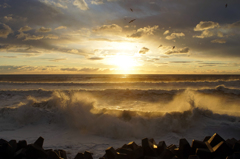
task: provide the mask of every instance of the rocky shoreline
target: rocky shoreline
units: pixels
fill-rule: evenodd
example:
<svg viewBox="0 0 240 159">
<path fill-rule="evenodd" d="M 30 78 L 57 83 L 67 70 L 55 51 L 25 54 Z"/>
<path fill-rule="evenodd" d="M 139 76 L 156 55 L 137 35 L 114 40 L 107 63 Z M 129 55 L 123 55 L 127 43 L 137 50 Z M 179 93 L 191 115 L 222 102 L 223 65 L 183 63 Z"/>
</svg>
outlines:
<svg viewBox="0 0 240 159">
<path fill-rule="evenodd" d="M 240 140 L 233 138 L 225 140 L 218 134 L 216 133 L 212 136 L 207 136 L 202 140 L 192 140 L 191 145 L 185 138 L 179 139 L 179 145 L 166 145 L 165 141 L 161 141 L 157 143 L 152 139 L 146 138 L 142 139 L 142 146 L 138 145 L 133 141 L 123 145 L 122 147 L 115 149 L 112 147 L 107 148 L 105 151 L 105 155 L 98 159 L 240 159 Z M 7 141 L 3 139 L 0 139 L 0 159 L 67 159 L 67 154 L 65 150 L 59 149 L 54 150 L 52 149 L 43 149 L 44 138 L 40 137 L 32 144 L 27 144 L 27 140 L 18 140 L 20 141 L 13 140 Z M 74 159 L 93 159 L 91 152 L 87 151 L 77 153 Z"/>
</svg>

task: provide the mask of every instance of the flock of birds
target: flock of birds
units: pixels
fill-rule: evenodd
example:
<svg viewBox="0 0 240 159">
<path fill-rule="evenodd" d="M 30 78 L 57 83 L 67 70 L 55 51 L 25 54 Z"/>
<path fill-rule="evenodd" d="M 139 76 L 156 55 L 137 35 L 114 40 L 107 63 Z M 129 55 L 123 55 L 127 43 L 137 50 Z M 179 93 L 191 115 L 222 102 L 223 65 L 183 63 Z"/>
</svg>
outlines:
<svg viewBox="0 0 240 159">
<path fill-rule="evenodd" d="M 133 19 L 128 22 L 131 23 L 135 21 L 137 19 Z M 228 4 L 225 4 L 225 8 L 227 8 Z M 133 10 L 134 9 L 130 8 L 131 12 L 133 12 Z M 175 49 L 175 46 L 173 46 L 172 49 Z M 162 47 L 162 45 L 158 45 L 160 46 L 158 48 Z M 125 20 L 126 20 L 126 19 L 125 18 Z"/>
</svg>

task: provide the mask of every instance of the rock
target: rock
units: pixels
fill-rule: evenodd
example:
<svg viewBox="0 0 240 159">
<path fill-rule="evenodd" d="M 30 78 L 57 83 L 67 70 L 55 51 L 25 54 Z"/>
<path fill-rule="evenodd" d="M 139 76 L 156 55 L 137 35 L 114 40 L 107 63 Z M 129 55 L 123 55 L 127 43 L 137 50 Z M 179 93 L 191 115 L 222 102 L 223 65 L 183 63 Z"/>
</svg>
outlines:
<svg viewBox="0 0 240 159">
<path fill-rule="evenodd" d="M 73 158 L 76 159 L 84 159 L 84 154 L 82 153 L 77 153 L 77 155 Z"/>
<path fill-rule="evenodd" d="M 154 145 L 155 141 L 154 142 L 154 143 L 150 140 L 148 138 L 144 138 L 143 140 L 142 138 L 142 144 L 143 152 L 144 156 L 157 156 L 157 152 L 156 154 L 157 149 L 157 145 Z M 154 146 L 156 146 L 156 151 L 154 150 Z"/>
<path fill-rule="evenodd" d="M 13 158 L 16 159 L 21 159 L 26 157 L 26 150 L 27 149 L 23 148 L 21 149 L 16 152 L 15 153 Z"/>
<path fill-rule="evenodd" d="M 60 157 L 64 159 L 67 159 L 66 151 L 61 149 L 58 149 L 59 153 L 60 153 Z"/>
<path fill-rule="evenodd" d="M 112 147 L 110 147 L 105 150 L 107 158 L 108 159 L 115 159 L 117 157 L 117 153 L 115 149 Z"/>
<path fill-rule="evenodd" d="M 26 153 L 26 158 L 29 159 L 46 158 L 48 156 L 46 152 L 43 150 L 45 149 L 43 149 L 37 145 L 37 146 L 34 144 L 29 144 L 28 146 L 27 144 L 25 155 Z"/>
<path fill-rule="evenodd" d="M 226 141 L 221 141 L 220 143 L 213 147 L 213 153 L 214 157 L 218 157 L 222 158 L 226 159 L 225 158 L 233 153 L 232 149 L 224 142 Z"/>
<path fill-rule="evenodd" d="M 185 138 L 183 138 L 179 140 L 179 158 L 185 159 L 183 158 L 188 158 L 189 155 L 194 155 L 194 153 L 191 147 L 190 148 L 190 144 L 188 142 Z"/>
<path fill-rule="evenodd" d="M 207 136 L 203 139 L 203 143 L 204 142 L 208 141 L 211 137 L 212 136 Z"/>
<path fill-rule="evenodd" d="M 133 140 L 131 143 L 130 141 L 127 145 L 127 147 L 133 150 L 137 149 L 139 147 Z"/>
<path fill-rule="evenodd" d="M 6 140 L 2 139 L 0 139 L 0 145 L 5 144 L 3 143 L 8 143 Z"/>
<path fill-rule="evenodd" d="M 14 153 L 17 149 L 17 141 L 15 140 L 10 140 L 9 143 L 11 146 L 13 150 Z"/>
<path fill-rule="evenodd" d="M 52 150 L 48 150 L 47 153 L 48 157 L 46 158 L 51 159 L 59 159 L 59 155 L 54 151 Z"/>
<path fill-rule="evenodd" d="M 85 151 L 84 154 L 84 158 L 87 159 L 93 159 L 92 154 L 91 152 L 87 151 Z"/>
<path fill-rule="evenodd" d="M 27 141 L 25 140 L 20 140 L 19 142 L 18 140 L 17 146 L 17 150 L 16 151 L 20 150 L 20 149 L 28 147 L 27 146 Z"/>
<path fill-rule="evenodd" d="M 199 156 L 195 155 L 191 155 L 187 158 L 190 159 L 200 159 Z"/>
<path fill-rule="evenodd" d="M 43 148 L 43 146 L 44 138 L 40 136 L 34 143 L 35 146 L 39 146 L 37 147 Z"/>
<path fill-rule="evenodd" d="M 212 152 L 208 149 L 201 148 L 197 148 L 196 151 L 196 155 L 200 157 L 202 159 L 212 159 Z"/>
<path fill-rule="evenodd" d="M 157 146 L 157 153 L 160 155 L 167 147 L 165 141 L 160 141 Z"/>
<path fill-rule="evenodd" d="M 232 147 L 234 152 L 240 152 L 240 142 L 236 142 L 233 146 L 234 147 Z"/>
<path fill-rule="evenodd" d="M 2 144 L 0 146 L 0 158 L 7 159 L 12 158 L 14 155 L 14 151 L 11 145 L 7 142 L 2 142 Z"/>
<path fill-rule="evenodd" d="M 174 153 L 169 150 L 170 149 L 165 149 L 160 156 L 161 159 L 170 159 L 174 157 L 176 155 L 172 154 Z"/>
<path fill-rule="evenodd" d="M 229 147 L 233 148 L 234 144 L 238 141 L 234 138 L 230 138 L 232 139 L 228 139 L 227 138 L 226 143 Z"/>
<path fill-rule="evenodd" d="M 202 141 L 196 140 L 192 140 L 192 145 L 191 145 L 193 152 L 196 152 L 197 147 L 198 148 L 202 148 L 207 149 L 206 143 Z"/>
<path fill-rule="evenodd" d="M 226 159 L 240 159 L 240 152 L 234 152 L 232 155 L 227 157 Z"/>
<path fill-rule="evenodd" d="M 212 147 L 213 147 L 220 143 L 221 141 L 225 141 L 221 136 L 216 133 L 207 141 L 211 146 Z"/>
</svg>

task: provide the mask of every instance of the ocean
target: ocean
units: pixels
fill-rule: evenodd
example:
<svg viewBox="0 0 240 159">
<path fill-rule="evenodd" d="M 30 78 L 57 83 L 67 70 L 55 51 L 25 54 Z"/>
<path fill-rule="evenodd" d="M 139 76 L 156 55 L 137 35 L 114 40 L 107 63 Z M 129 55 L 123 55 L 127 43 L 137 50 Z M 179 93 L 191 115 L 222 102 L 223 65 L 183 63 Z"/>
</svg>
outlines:
<svg viewBox="0 0 240 159">
<path fill-rule="evenodd" d="M 74 158 L 77 152 L 83 152 L 86 150 L 92 152 L 95 159 L 103 156 L 107 148 L 111 146 L 116 149 L 129 142 L 134 141 L 140 145 L 143 138 L 154 138 L 156 142 L 164 140 L 168 145 L 173 144 L 178 145 L 179 139 L 186 138 L 190 144 L 193 139 L 199 140 L 203 140 L 205 136 L 211 136 L 216 132 L 225 139 L 232 138 L 240 139 L 240 75 L 0 75 L 0 138 L 8 140 L 14 139 L 19 140 L 27 140 L 28 143 L 33 143 L 40 135 L 45 139 L 43 149 L 63 149 L 67 151 L 68 158 Z"/>
</svg>

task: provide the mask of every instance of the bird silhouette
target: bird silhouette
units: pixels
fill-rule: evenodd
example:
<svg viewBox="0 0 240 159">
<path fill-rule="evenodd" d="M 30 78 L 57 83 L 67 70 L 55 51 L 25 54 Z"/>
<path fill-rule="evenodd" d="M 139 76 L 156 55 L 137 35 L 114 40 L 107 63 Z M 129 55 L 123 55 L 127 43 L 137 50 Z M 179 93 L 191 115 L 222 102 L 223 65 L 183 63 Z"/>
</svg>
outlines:
<svg viewBox="0 0 240 159">
<path fill-rule="evenodd" d="M 160 44 L 158 48 L 163 46 L 161 45 Z"/>
<path fill-rule="evenodd" d="M 227 8 L 228 4 L 227 5 L 226 3 L 225 8 Z"/>
<path fill-rule="evenodd" d="M 131 23 L 137 19 L 133 19 L 128 23 Z"/>
<path fill-rule="evenodd" d="M 176 48 L 175 47 L 174 45 L 172 49 Z"/>
<path fill-rule="evenodd" d="M 133 9 L 131 8 L 130 9 L 133 13 Z"/>
</svg>

